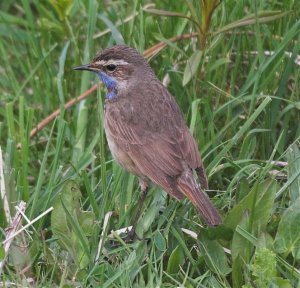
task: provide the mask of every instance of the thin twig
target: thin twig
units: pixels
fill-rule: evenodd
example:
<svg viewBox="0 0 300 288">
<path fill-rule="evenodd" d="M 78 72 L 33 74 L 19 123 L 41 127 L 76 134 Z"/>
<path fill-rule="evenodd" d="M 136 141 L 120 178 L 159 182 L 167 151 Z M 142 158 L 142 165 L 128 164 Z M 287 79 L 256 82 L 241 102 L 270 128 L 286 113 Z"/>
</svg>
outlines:
<svg viewBox="0 0 300 288">
<path fill-rule="evenodd" d="M 57 109 L 51 114 L 40 122 L 38 124 L 30 133 L 30 138 L 34 137 L 37 133 L 41 130 L 52 121 L 60 114 L 61 110 L 62 109 Z M 93 92 L 97 89 L 97 83 L 90 88 L 84 92 L 79 96 L 68 101 L 64 106 L 65 109 L 69 109 L 70 108 L 79 102 L 86 98 Z"/>
<path fill-rule="evenodd" d="M 52 113 L 41 121 L 39 122 L 35 128 L 31 130 L 30 134 L 30 138 L 32 138 L 40 131 L 51 122 L 58 116 L 60 115 L 61 111 L 61 109 L 57 109 Z M 97 89 L 97 83 L 77 97 L 72 99 L 65 104 L 64 107 L 65 109 L 69 109 L 70 108 L 79 102 L 85 99 L 86 98 L 93 92 Z M 18 143 L 17 145 L 17 149 L 21 149 L 21 143 Z"/>
<path fill-rule="evenodd" d="M 5 255 L 1 262 L 0 263 L 0 274 L 1 276 L 6 259 L 6 257 L 7 255 L 12 242 L 15 236 L 19 234 L 20 233 L 16 233 L 16 231 L 18 228 L 20 224 L 22 219 L 22 215 L 20 212 L 20 211 L 24 212 L 26 208 L 26 203 L 23 201 L 21 201 L 17 206 L 18 208 L 14 218 L 13 219 L 10 225 L 6 230 L 6 238 L 2 243 L 5 253 Z"/>
<path fill-rule="evenodd" d="M 155 45 L 144 51 L 144 54 L 143 54 L 145 58 L 149 58 L 155 55 L 168 45 L 167 42 L 163 42 L 163 41 Z M 176 36 L 169 39 L 167 40 L 171 42 L 176 42 L 176 41 L 188 39 L 192 38 L 197 37 L 197 33 L 195 32 L 191 33 Z"/>
</svg>

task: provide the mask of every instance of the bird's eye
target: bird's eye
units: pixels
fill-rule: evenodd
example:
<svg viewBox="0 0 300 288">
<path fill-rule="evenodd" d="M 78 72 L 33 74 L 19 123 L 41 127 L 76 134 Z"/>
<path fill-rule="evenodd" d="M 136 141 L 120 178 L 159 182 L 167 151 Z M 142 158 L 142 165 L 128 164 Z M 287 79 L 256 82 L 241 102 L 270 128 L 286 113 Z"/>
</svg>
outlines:
<svg viewBox="0 0 300 288">
<path fill-rule="evenodd" d="M 106 66 L 106 69 L 111 72 L 113 72 L 116 68 L 117 66 L 113 64 L 110 64 Z"/>
</svg>

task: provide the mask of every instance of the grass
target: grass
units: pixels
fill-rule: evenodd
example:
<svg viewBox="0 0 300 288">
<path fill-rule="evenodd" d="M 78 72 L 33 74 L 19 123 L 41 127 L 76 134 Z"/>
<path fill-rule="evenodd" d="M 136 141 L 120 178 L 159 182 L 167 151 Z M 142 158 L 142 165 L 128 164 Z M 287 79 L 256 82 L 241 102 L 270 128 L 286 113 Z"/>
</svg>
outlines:
<svg viewBox="0 0 300 288">
<path fill-rule="evenodd" d="M 272 287 L 300 287 L 300 225 L 300 154 L 299 150 L 300 122 L 299 50 L 300 6 L 297 1 L 171 1 L 82 1 L 16 1 L 8 0 L 0 3 L 0 60 L 0 139 L 4 164 L 2 168 L 4 184 L 1 189 L 8 199 L 12 218 L 17 213 L 15 206 L 22 200 L 26 202 L 27 208 L 22 222 L 23 226 L 53 206 L 53 211 L 42 217 L 17 236 L 7 252 L 0 245 L 0 260 L 6 261 L 1 276 L 1 285 L 7 287 L 9 283 L 23 287 Z M 198 143 L 209 178 L 211 199 L 221 212 L 225 224 L 217 229 L 204 228 L 201 220 L 189 201 L 178 202 L 168 197 L 165 192 L 153 187 L 147 197 L 137 229 L 143 239 L 125 243 L 116 231 L 131 225 L 139 196 L 137 180 L 115 164 L 108 149 L 103 128 L 103 100 L 106 92 L 100 89 L 68 110 L 63 109 L 65 104 L 85 91 L 99 81 L 91 74 L 73 72 L 72 67 L 88 62 L 97 51 L 117 43 L 125 43 L 138 49 L 141 53 L 161 41 L 167 46 L 149 58 L 150 64 L 159 78 L 165 82 L 186 116 L 186 120 Z M 60 115 L 33 138 L 28 135 L 34 127 L 56 109 L 61 109 Z M 2 200 L 0 213 L 1 239 L 5 240 L 5 229 L 9 225 Z M 195 37 L 174 42 L 168 40 L 174 36 L 196 32 Z"/>
</svg>

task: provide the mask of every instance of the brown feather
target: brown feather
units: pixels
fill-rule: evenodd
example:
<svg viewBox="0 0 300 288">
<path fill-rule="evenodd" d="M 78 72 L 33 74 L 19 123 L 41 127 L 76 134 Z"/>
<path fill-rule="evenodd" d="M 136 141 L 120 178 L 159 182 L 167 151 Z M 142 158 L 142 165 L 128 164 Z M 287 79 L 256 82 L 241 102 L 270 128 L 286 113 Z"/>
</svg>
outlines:
<svg viewBox="0 0 300 288">
<path fill-rule="evenodd" d="M 183 194 L 185 194 L 196 207 L 202 217 L 204 218 L 208 225 L 212 226 L 216 226 L 221 224 L 222 222 L 221 218 L 219 214 L 210 201 L 206 194 L 202 191 L 200 189 L 194 179 L 191 171 L 187 171 L 177 178 L 178 187 Z"/>
</svg>

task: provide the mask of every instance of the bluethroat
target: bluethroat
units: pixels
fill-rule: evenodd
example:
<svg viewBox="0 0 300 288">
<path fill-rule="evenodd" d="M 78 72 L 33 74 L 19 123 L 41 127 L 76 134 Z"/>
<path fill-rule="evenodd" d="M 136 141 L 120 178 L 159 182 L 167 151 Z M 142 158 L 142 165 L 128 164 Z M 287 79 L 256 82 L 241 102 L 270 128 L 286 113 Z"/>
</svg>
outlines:
<svg viewBox="0 0 300 288">
<path fill-rule="evenodd" d="M 208 186 L 207 178 L 205 172 L 196 143 L 185 123 L 183 116 L 174 98 L 157 78 L 147 62 L 136 50 L 124 45 L 116 45 L 97 54 L 91 63 L 73 68 L 77 70 L 85 70 L 95 72 L 107 88 L 107 93 L 105 103 L 105 130 L 108 144 L 113 157 L 124 169 L 136 175 L 139 179 L 142 195 L 146 193 L 149 183 L 152 182 L 175 198 L 181 200 L 186 196 L 195 206 L 206 223 L 210 226 L 220 225 L 222 221 L 218 212 L 212 204 L 204 191 Z M 193 170 L 197 172 L 200 185 L 195 181 Z"/>
</svg>

